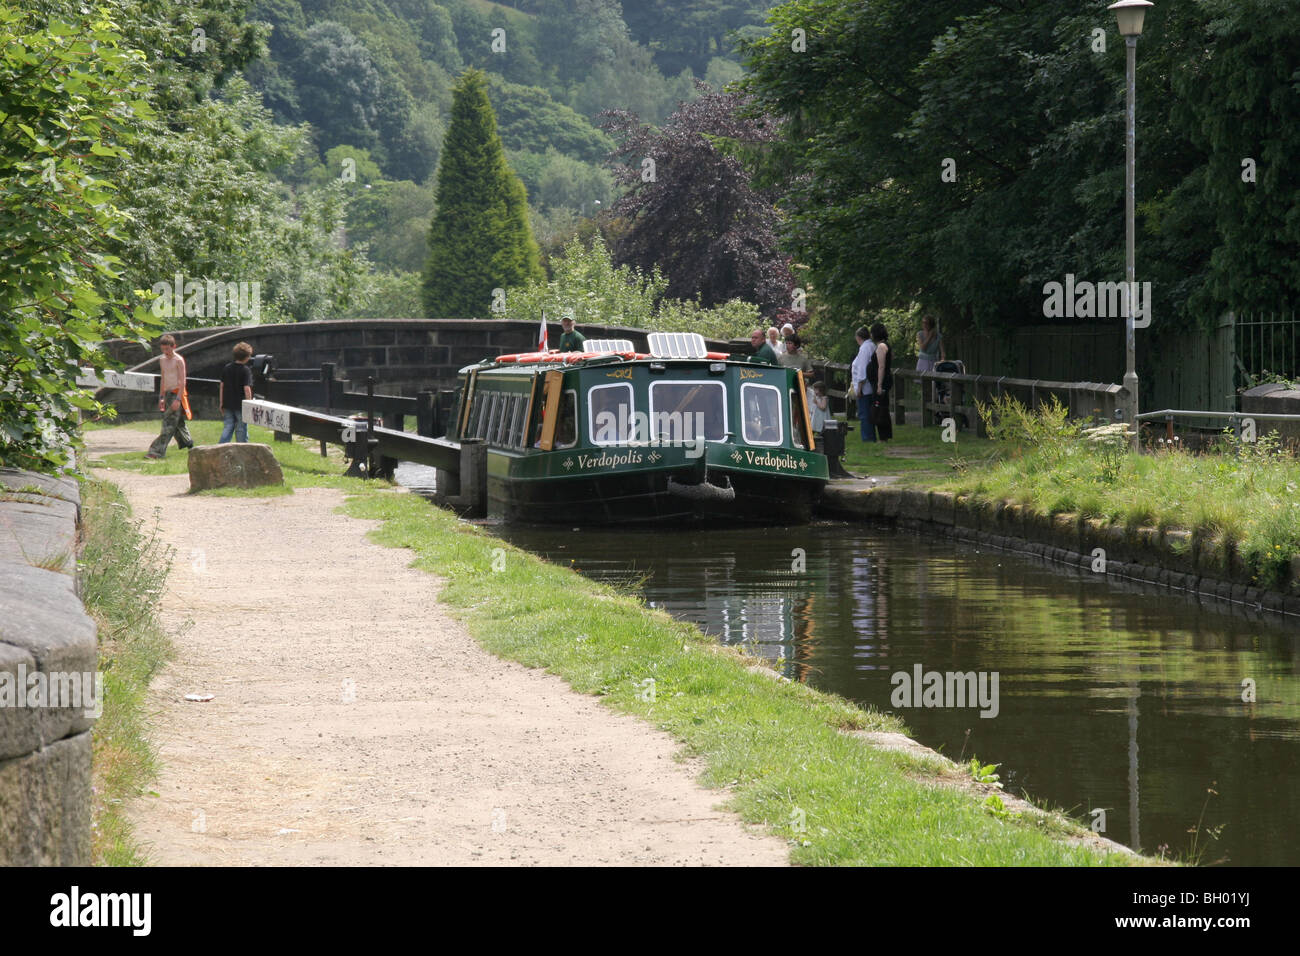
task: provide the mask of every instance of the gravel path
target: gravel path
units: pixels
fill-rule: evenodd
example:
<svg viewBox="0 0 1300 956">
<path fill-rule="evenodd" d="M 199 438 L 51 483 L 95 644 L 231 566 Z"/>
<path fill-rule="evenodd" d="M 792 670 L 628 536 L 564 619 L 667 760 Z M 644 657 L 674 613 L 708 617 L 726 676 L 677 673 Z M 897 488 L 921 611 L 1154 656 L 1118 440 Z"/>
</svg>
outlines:
<svg viewBox="0 0 1300 956">
<path fill-rule="evenodd" d="M 176 640 L 176 658 L 154 679 L 148 703 L 162 767 L 155 796 L 138 797 L 129 814 L 154 863 L 166 865 L 785 864 L 787 845 L 713 809 L 722 796 L 693 782 L 698 768 L 675 761 L 672 739 L 637 719 L 613 713 L 554 677 L 486 653 L 436 600 L 439 579 L 408 567 L 409 554 L 367 540 L 372 523 L 333 513 L 344 497 L 333 489 L 308 489 L 273 499 L 189 496 L 187 475 L 153 477 L 102 468 L 97 474 L 120 485 L 139 518 L 160 509 L 163 536 L 176 550 L 176 563 L 163 607 L 169 627 L 194 622 Z M 117 429 L 86 433 L 91 456 L 146 447 L 142 432 Z M 207 704 L 183 701 L 190 692 L 215 695 Z"/>
</svg>

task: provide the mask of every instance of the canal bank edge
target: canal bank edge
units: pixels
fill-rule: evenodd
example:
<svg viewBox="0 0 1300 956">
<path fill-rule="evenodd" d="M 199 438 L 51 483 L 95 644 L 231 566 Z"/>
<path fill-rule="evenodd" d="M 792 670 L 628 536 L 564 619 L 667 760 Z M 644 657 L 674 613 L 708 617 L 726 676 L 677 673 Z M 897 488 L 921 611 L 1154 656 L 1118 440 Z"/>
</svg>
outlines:
<svg viewBox="0 0 1300 956">
<path fill-rule="evenodd" d="M 992 501 L 950 492 L 884 487 L 863 490 L 830 483 L 817 506 L 819 515 L 849 520 L 875 520 L 905 528 L 949 535 L 957 539 L 1003 550 L 1024 552 L 1097 574 L 1174 589 L 1279 614 L 1300 616 L 1300 558 L 1292 558 L 1285 591 L 1259 588 L 1232 540 L 1180 530 L 1125 526 L 1071 513 L 1048 515 L 1008 501 Z"/>
</svg>

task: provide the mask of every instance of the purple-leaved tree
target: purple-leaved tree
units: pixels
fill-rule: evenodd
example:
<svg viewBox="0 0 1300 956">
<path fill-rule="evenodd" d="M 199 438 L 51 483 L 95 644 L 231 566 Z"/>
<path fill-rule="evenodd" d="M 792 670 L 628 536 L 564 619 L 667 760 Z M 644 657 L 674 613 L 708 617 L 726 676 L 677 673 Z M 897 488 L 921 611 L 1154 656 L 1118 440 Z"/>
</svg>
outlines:
<svg viewBox="0 0 1300 956">
<path fill-rule="evenodd" d="M 658 266 L 668 280 L 667 297 L 698 300 L 710 308 L 736 298 L 757 304 L 767 320 L 802 317 L 789 314 L 793 284 L 789 258 L 779 249 L 774 197 L 756 188 L 741 157 L 746 149 L 760 149 L 778 137 L 773 121 L 741 115 L 748 98 L 731 92 L 713 92 L 700 83 L 704 95 L 679 107 L 659 130 L 643 124 L 633 112 L 611 111 L 601 114 L 602 125 L 620 144 L 608 160 L 616 181 L 628 190 L 611 211 L 627 225 L 613 248 L 616 263 L 631 265 L 647 273 Z"/>
</svg>

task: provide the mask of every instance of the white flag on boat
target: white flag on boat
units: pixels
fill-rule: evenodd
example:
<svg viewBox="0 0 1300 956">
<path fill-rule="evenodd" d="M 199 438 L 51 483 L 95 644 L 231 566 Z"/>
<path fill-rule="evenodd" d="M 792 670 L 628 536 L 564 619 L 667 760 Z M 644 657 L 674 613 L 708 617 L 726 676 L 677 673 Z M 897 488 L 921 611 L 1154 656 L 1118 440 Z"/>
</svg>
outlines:
<svg viewBox="0 0 1300 956">
<path fill-rule="evenodd" d="M 537 351 L 544 352 L 548 350 L 548 339 L 547 326 L 544 313 L 543 313 L 540 325 L 539 340 Z"/>
</svg>

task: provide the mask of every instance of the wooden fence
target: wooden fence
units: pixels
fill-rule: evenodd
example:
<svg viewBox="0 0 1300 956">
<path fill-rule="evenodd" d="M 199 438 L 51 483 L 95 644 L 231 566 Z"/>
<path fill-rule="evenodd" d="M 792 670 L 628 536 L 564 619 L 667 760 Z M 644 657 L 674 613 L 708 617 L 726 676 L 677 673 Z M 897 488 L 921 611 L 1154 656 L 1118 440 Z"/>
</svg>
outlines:
<svg viewBox="0 0 1300 956">
<path fill-rule="evenodd" d="M 908 411 L 921 411 L 921 427 L 930 427 L 950 418 L 960 428 L 973 427 L 978 437 L 986 437 L 985 425 L 976 406 L 985 405 L 1000 395 L 1010 395 L 1032 410 L 1053 397 L 1066 406 L 1070 418 L 1089 419 L 1099 423 L 1120 420 L 1127 392 L 1121 386 L 1103 383 L 1050 381 L 964 374 L 896 370 L 894 374 L 894 386 L 891 397 L 895 423 L 904 425 Z"/>
<path fill-rule="evenodd" d="M 1028 380 L 1122 382 L 1125 366 L 1124 331 L 1121 322 L 1029 326 L 999 334 L 958 332 L 945 334 L 945 357 L 964 361 L 966 373 Z M 1211 330 L 1162 327 L 1157 315 L 1150 328 L 1137 330 L 1137 364 L 1140 409 L 1185 408 L 1231 411 L 1237 408 L 1237 351 L 1234 339 L 1235 314 L 1226 312 Z M 1284 332 L 1273 332 L 1276 339 Z"/>
</svg>

